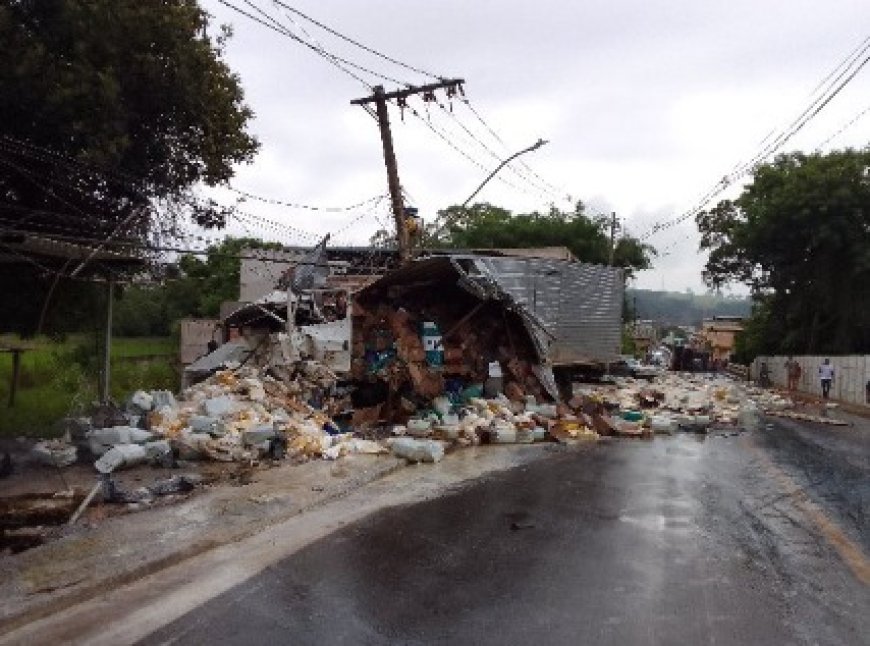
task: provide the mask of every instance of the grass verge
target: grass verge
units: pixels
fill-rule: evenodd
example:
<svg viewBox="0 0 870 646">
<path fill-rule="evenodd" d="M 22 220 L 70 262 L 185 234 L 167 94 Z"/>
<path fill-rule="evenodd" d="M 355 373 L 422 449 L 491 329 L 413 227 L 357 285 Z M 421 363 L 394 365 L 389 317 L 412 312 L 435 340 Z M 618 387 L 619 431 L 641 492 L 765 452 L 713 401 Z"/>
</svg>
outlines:
<svg viewBox="0 0 870 646">
<path fill-rule="evenodd" d="M 55 423 L 63 417 L 82 414 L 98 396 L 98 385 L 102 369 L 102 357 L 93 337 L 78 336 L 59 341 L 42 338 L 24 340 L 9 336 L 1 336 L 0 347 L 24 347 L 29 349 L 22 354 L 18 389 L 14 407 L 9 408 L 8 403 L 13 362 L 11 353 L 0 353 L 0 437 L 32 436 L 49 437 L 57 434 Z M 175 342 L 170 338 L 119 338 L 113 341 L 111 364 L 111 393 L 114 401 L 122 401 L 137 389 L 164 389 L 177 391 L 179 383 Z"/>
</svg>

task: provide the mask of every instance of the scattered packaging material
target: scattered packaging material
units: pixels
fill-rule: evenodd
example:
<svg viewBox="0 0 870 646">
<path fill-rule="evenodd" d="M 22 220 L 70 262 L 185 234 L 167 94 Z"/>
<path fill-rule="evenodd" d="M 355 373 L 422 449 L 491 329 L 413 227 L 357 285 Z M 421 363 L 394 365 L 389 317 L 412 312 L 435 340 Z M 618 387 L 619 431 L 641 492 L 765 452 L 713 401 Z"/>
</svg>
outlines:
<svg viewBox="0 0 870 646">
<path fill-rule="evenodd" d="M 403 458 L 413 463 L 424 462 L 434 463 L 440 461 L 444 455 L 444 445 L 438 441 L 432 440 L 423 440 L 403 437 L 392 440 L 391 445 L 392 452 L 398 457 Z"/>
<path fill-rule="evenodd" d="M 144 446 L 137 444 L 117 444 L 107 451 L 96 461 L 94 466 L 100 473 L 107 474 L 112 472 L 122 467 L 127 467 L 148 462 L 148 452 Z"/>
<path fill-rule="evenodd" d="M 91 450 L 93 454 L 98 456 L 102 455 L 116 445 L 129 444 L 141 444 L 149 441 L 155 437 L 153 433 L 142 429 L 128 426 L 117 426 L 109 428 L 99 428 L 89 431 L 86 435 Z"/>
<path fill-rule="evenodd" d="M 62 440 L 45 440 L 37 443 L 32 450 L 32 454 L 35 460 L 44 465 L 48 466 L 65 467 L 74 464 L 77 460 L 77 447 Z"/>
</svg>

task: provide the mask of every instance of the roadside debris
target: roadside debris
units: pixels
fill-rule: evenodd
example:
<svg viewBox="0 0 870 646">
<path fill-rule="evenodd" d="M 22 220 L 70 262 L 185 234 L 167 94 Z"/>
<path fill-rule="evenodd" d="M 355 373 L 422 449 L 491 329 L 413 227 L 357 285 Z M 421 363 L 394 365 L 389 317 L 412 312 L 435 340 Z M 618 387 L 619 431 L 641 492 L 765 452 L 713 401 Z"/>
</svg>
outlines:
<svg viewBox="0 0 870 646">
<path fill-rule="evenodd" d="M 850 426 L 849 422 L 825 416 L 815 415 L 793 411 L 773 410 L 766 413 L 767 415 L 777 417 L 822 424 L 836 426 Z"/>
<path fill-rule="evenodd" d="M 37 443 L 31 451 L 33 458 L 38 462 L 46 466 L 65 467 L 72 465 L 77 461 L 77 451 L 76 447 L 62 440 L 45 440 Z"/>
<path fill-rule="evenodd" d="M 157 481 L 151 484 L 132 491 L 124 491 L 115 481 L 108 477 L 104 478 L 99 484 L 102 488 L 102 498 L 104 502 L 121 503 L 134 503 L 151 502 L 155 497 L 188 493 L 194 490 L 203 481 L 199 476 L 191 474 L 177 475 Z"/>
<path fill-rule="evenodd" d="M 422 440 L 410 438 L 397 438 L 391 441 L 391 447 L 394 454 L 413 463 L 424 462 L 434 463 L 440 461 L 444 455 L 444 444 L 433 440 Z"/>
</svg>

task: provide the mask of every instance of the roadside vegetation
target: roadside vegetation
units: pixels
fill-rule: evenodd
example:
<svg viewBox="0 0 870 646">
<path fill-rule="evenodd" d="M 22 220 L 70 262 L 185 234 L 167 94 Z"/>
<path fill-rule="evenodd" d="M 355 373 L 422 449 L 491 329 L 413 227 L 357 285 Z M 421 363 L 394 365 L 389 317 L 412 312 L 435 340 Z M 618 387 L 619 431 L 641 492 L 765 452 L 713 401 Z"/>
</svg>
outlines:
<svg viewBox="0 0 870 646">
<path fill-rule="evenodd" d="M 98 386 L 101 373 L 101 340 L 92 335 L 72 335 L 63 340 L 54 340 L 44 337 L 23 340 L 16 336 L 5 335 L 0 338 L 0 347 L 24 347 L 30 349 L 22 354 L 18 389 L 14 407 L 8 408 L 13 363 L 11 354 L 0 352 L 0 437 L 33 436 L 47 437 L 57 434 L 56 422 L 67 416 L 81 414 L 98 396 Z M 177 366 L 177 342 L 169 337 L 159 338 L 119 338 L 113 340 L 111 367 L 111 391 L 113 400 L 121 401 L 138 388 L 178 390 L 179 374 Z"/>
</svg>

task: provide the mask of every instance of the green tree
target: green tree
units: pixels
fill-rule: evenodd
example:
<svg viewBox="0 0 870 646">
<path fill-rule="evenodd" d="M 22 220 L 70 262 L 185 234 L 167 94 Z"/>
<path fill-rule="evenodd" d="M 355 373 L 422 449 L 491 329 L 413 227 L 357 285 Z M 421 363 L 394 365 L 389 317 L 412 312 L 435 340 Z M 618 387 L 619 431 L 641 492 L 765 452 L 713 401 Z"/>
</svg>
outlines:
<svg viewBox="0 0 870 646">
<path fill-rule="evenodd" d="M 184 277 L 189 281 L 189 285 L 197 290 L 197 296 L 192 302 L 196 304 L 191 310 L 190 316 L 201 316 L 210 317 L 217 316 L 221 303 L 225 301 L 237 301 L 239 297 L 241 256 L 244 249 L 264 249 L 279 250 L 283 248 L 279 243 L 272 243 L 253 238 L 228 238 L 219 245 L 209 247 L 204 259 L 191 255 L 185 255 L 180 259 L 179 266 Z"/>
<path fill-rule="evenodd" d="M 9 0 L 0 5 L 0 50 L 6 53 L 0 69 L 0 213 L 5 227 L 54 235 L 99 238 L 112 234 L 139 237 L 171 230 L 181 216 L 189 216 L 206 225 L 222 226 L 225 213 L 210 203 L 191 204 L 190 189 L 200 181 L 213 185 L 229 180 L 235 164 L 251 160 L 259 144 L 246 130 L 253 112 L 245 105 L 239 80 L 221 59 L 228 29 L 214 29 L 207 14 L 195 0 L 164 0 L 160 2 L 134 2 L 111 0 Z"/>
<path fill-rule="evenodd" d="M 170 334 L 179 320 L 184 318 L 217 317 L 223 301 L 238 301 L 239 294 L 241 257 L 246 249 L 281 249 L 282 245 L 253 238 L 228 238 L 219 244 L 209 247 L 204 257 L 191 254 L 183 255 L 176 266 L 153 283 L 125 289 L 115 309 L 114 328 L 117 334 L 129 336 L 165 336 Z"/>
<path fill-rule="evenodd" d="M 818 154 L 795 153 L 778 157 L 773 163 L 763 165 L 755 171 L 752 182 L 735 201 L 724 201 L 696 217 L 701 235 L 701 248 L 711 252 L 704 273 L 705 281 L 714 288 L 729 282 L 743 282 L 751 288 L 758 303 L 750 328 L 742 341 L 745 356 L 764 351 L 791 353 L 843 353 L 870 352 L 870 163 L 870 148 Z"/>
<path fill-rule="evenodd" d="M 440 212 L 436 223 L 431 226 L 424 242 L 436 246 L 447 246 L 459 248 L 520 248 L 558 246 L 567 247 L 580 261 L 599 264 L 608 264 L 610 245 L 608 230 L 609 220 L 603 216 L 592 218 L 586 215 L 583 203 L 578 201 L 573 212 L 564 212 L 553 208 L 548 213 L 512 214 L 509 210 L 486 203 L 477 203 L 469 207 L 452 206 Z M 630 277 L 638 270 L 649 268 L 655 250 L 632 237 L 624 235 L 617 239 L 614 252 L 614 264 L 625 269 L 626 277 Z"/>
</svg>

